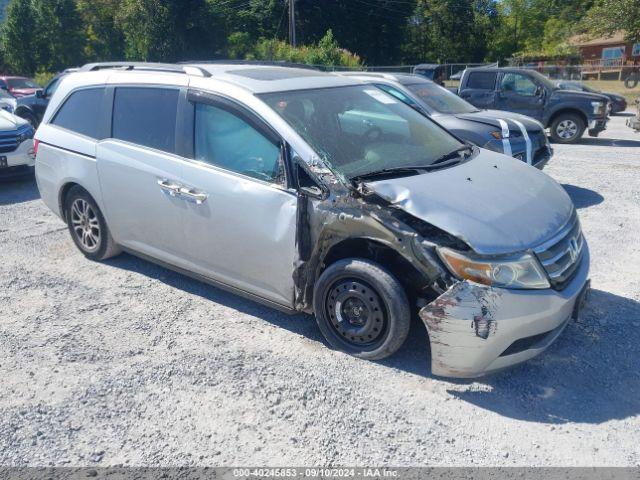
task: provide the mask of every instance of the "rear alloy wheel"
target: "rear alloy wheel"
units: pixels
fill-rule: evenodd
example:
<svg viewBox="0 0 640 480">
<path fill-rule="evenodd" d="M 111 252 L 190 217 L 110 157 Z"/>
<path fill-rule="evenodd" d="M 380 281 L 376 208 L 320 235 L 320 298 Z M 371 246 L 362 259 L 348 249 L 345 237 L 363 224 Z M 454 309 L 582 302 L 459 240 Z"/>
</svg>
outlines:
<svg viewBox="0 0 640 480">
<path fill-rule="evenodd" d="M 572 114 L 561 114 L 552 122 L 551 129 L 551 137 L 555 142 L 567 144 L 574 143 L 579 140 L 582 136 L 586 127 L 583 120 L 579 116 Z"/>
<path fill-rule="evenodd" d="M 65 215 L 72 238 L 77 247 L 87 258 L 94 260 L 104 260 L 119 254 L 120 250 L 111 236 L 103 216 L 96 203 L 84 189 L 77 186 L 71 189 L 66 197 L 65 208 Z"/>
<path fill-rule="evenodd" d="M 325 270 L 316 284 L 314 296 L 314 309 L 319 327 L 327 340 L 333 347 L 358 357 L 372 360 L 384 358 L 392 354 L 402 346 L 409 330 L 411 317 L 407 298 L 403 288 L 396 278 L 375 263 L 362 259 L 346 259 L 333 264 Z"/>
</svg>

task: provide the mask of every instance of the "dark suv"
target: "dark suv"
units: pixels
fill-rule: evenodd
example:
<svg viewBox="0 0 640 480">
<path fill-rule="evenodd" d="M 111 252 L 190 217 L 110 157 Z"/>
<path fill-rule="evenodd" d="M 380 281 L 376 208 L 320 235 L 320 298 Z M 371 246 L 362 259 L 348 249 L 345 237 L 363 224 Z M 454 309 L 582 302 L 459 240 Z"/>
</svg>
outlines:
<svg viewBox="0 0 640 480">
<path fill-rule="evenodd" d="M 512 68 L 477 68 L 464 70 L 457 94 L 478 108 L 504 110 L 523 114 L 541 121 L 545 127 L 549 128 L 552 139 L 559 143 L 573 143 L 579 140 L 587 128 L 590 136 L 596 136 L 602 131 L 606 129 L 608 100 L 606 96 L 594 93 L 580 92 L 559 89 L 552 81 L 535 71 Z"/>
<path fill-rule="evenodd" d="M 62 77 L 74 70 L 70 69 L 58 74 L 51 79 L 44 89 L 37 90 L 34 94 L 22 97 L 17 99 L 14 113 L 18 116 L 28 121 L 34 128 L 38 127 L 42 119 L 48 105 L 51 97 L 55 91 Z"/>
</svg>

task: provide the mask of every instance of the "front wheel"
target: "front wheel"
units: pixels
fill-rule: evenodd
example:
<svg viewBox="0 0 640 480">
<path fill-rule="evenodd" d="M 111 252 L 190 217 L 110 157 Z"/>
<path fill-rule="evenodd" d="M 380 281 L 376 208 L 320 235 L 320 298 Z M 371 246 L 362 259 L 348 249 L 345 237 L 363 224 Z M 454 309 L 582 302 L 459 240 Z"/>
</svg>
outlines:
<svg viewBox="0 0 640 480">
<path fill-rule="evenodd" d="M 408 335 L 411 319 L 409 304 L 404 288 L 394 276 L 382 267 L 368 260 L 351 258 L 339 261 L 329 266 L 322 274 L 316 283 L 314 290 L 314 309 L 317 323 L 324 336 L 332 347 L 362 359 L 375 360 L 390 356 L 400 348 Z"/>
<path fill-rule="evenodd" d="M 65 202 L 65 216 L 71 236 L 78 249 L 89 259 L 99 261 L 118 255 L 121 251 L 112 238 L 104 218 L 98 206 L 89 193 L 78 186 L 74 186 L 67 194 Z"/>
<path fill-rule="evenodd" d="M 631 89 L 635 88 L 638 84 L 640 80 L 640 74 L 639 74 L 635 72 L 633 73 L 632 73 L 628 76 L 627 77 L 624 82 L 626 88 Z"/>
<path fill-rule="evenodd" d="M 568 144 L 577 142 L 582 136 L 586 127 L 584 120 L 577 115 L 569 113 L 558 115 L 552 122 L 550 129 L 551 138 L 557 143 Z"/>
</svg>

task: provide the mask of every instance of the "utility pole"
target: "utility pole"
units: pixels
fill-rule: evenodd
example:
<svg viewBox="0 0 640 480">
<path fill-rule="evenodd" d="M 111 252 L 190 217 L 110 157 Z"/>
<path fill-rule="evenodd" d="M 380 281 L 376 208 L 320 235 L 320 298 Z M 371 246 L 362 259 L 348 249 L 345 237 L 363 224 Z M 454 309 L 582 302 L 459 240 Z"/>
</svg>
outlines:
<svg viewBox="0 0 640 480">
<path fill-rule="evenodd" d="M 295 7 L 295 0 L 289 0 L 289 34 L 290 42 L 293 47 L 297 47 L 296 36 L 296 30 Z"/>
</svg>

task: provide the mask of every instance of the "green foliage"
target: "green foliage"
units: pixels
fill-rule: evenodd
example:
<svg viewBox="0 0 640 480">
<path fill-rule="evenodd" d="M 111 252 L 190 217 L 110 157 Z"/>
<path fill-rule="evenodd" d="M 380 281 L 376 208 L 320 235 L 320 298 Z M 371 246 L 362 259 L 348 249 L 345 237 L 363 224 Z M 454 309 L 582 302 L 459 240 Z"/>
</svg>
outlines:
<svg viewBox="0 0 640 480">
<path fill-rule="evenodd" d="M 37 61 L 33 54 L 35 48 L 36 15 L 32 0 L 14 0 L 7 6 L 7 18 L 2 30 L 2 49 L 5 62 L 11 70 L 28 74 L 35 72 L 37 65 Z"/>
<path fill-rule="evenodd" d="M 272 39 L 261 39 L 244 57 L 251 60 L 285 61 L 313 65 L 321 65 L 329 67 L 346 67 L 357 68 L 362 66 L 362 62 L 360 58 L 347 50 L 341 49 L 335 39 L 331 30 L 328 30 L 325 35 L 317 44 L 308 45 L 295 48 L 282 40 Z"/>
<path fill-rule="evenodd" d="M 585 27 L 592 33 L 598 35 L 610 35 L 617 31 L 622 30 L 626 32 L 627 39 L 631 41 L 636 41 L 640 40 L 640 0 L 596 0 L 595 4 L 586 17 L 584 23 Z"/>
<path fill-rule="evenodd" d="M 123 0 L 77 0 L 78 9 L 82 19 L 86 40 L 84 48 L 84 56 L 87 61 L 110 61 L 122 59 L 124 55 L 124 34 L 117 24 L 116 17 L 122 6 Z"/>
</svg>

